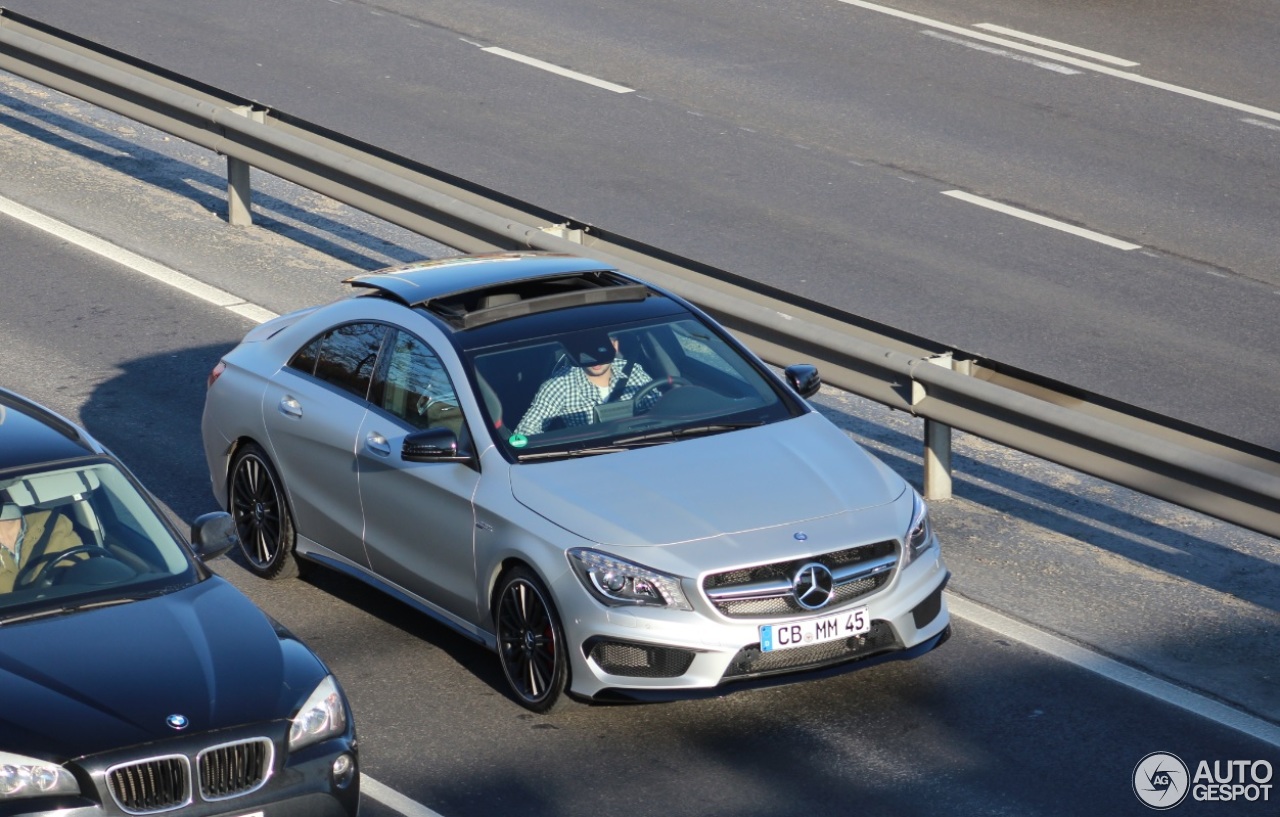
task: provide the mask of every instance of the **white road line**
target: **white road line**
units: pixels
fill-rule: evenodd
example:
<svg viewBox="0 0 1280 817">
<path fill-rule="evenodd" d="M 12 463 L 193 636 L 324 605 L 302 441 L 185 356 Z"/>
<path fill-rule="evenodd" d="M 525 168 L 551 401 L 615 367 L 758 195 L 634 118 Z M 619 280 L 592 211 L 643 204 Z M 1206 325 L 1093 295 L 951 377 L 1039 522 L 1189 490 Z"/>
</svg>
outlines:
<svg viewBox="0 0 1280 817">
<path fill-rule="evenodd" d="M 443 817 L 439 813 L 362 773 L 361 778 L 361 795 L 369 797 L 407 817 Z"/>
<path fill-rule="evenodd" d="M 952 613 L 961 618 L 1152 697 L 1280 748 L 1280 727 L 1232 708 L 1212 699 L 1156 677 L 1042 630 L 948 593 L 947 604 Z"/>
<path fill-rule="evenodd" d="M 1017 53 L 1001 48 L 976 42 L 970 38 L 953 36 L 925 29 L 924 34 L 939 39 L 1006 58 L 1027 63 L 1043 69 L 1067 75 L 1080 75 L 1082 71 L 1054 62 L 1043 60 Z"/>
<path fill-rule="evenodd" d="M 1137 67 L 1139 63 L 1125 59 L 1112 56 L 1053 40 L 988 23 L 981 23 L 974 26 L 978 28 L 1040 44 L 1057 50 L 1078 54 L 1085 57 L 1125 67 Z"/>
<path fill-rule="evenodd" d="M 1142 249 L 1141 245 L 1134 244 L 1103 234 L 1030 212 L 958 190 L 942 191 L 944 195 L 1008 215 L 1075 235 L 1122 250 Z"/>
<path fill-rule="evenodd" d="M 1254 125 L 1273 130 L 1280 130 L 1280 125 L 1261 121 L 1250 118 L 1245 118 L 1240 121 L 1249 124 Z"/>
<path fill-rule="evenodd" d="M 633 93 L 634 89 L 574 71 L 540 60 L 498 47 L 486 47 L 481 50 L 562 76 L 582 82 L 617 93 Z"/>
<path fill-rule="evenodd" d="M 243 316 L 257 319 L 263 314 L 273 314 L 230 293 L 206 284 L 157 262 L 139 255 L 98 237 L 51 218 L 4 197 L 0 197 L 0 212 L 81 248 L 141 273 L 162 283 Z"/>
<path fill-rule="evenodd" d="M 1094 72 L 1133 82 L 1268 119 L 1280 121 L 1280 113 L 1157 80 L 1108 66 L 1083 60 L 1014 41 L 986 34 L 918 15 L 860 0 L 838 0 L 842 3 L 906 20 L 922 25 L 981 40 L 1068 64 Z"/>
</svg>

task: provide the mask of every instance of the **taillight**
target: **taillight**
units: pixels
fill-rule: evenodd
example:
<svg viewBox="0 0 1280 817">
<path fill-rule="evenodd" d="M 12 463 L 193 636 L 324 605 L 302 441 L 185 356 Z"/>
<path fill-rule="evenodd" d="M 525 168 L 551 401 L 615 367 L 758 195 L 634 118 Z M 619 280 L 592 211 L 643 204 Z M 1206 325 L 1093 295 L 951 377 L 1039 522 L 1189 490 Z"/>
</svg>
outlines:
<svg viewBox="0 0 1280 817">
<path fill-rule="evenodd" d="M 211 371 L 207 379 L 207 388 L 211 388 L 224 371 L 226 367 L 225 361 L 220 361 Z"/>
</svg>

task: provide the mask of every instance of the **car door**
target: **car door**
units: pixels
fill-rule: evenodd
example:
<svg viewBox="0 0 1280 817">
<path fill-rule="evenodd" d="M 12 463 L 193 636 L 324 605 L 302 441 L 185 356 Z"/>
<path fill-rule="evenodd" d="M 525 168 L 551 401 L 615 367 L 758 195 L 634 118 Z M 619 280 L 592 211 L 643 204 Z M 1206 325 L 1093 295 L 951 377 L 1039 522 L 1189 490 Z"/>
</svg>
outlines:
<svg viewBox="0 0 1280 817">
<path fill-rule="evenodd" d="M 366 568 L 368 564 L 363 545 L 363 524 L 355 452 L 357 436 L 369 407 L 367 396 L 388 326 L 370 321 L 336 326 L 305 345 L 272 379 L 265 392 L 263 410 L 275 462 L 289 494 L 299 534 L 342 557 Z"/>
<path fill-rule="evenodd" d="M 474 625 L 478 618 L 478 605 L 475 597 L 474 518 L 472 499 L 480 475 L 471 465 L 457 462 L 406 462 L 399 455 L 406 435 L 424 428 L 446 427 L 454 431 L 463 446 L 470 446 L 469 435 L 453 384 L 439 356 L 426 343 L 406 332 L 397 329 L 388 346 L 371 397 L 373 407 L 361 425 L 356 451 L 365 522 L 365 544 L 373 571 L 451 616 Z"/>
</svg>

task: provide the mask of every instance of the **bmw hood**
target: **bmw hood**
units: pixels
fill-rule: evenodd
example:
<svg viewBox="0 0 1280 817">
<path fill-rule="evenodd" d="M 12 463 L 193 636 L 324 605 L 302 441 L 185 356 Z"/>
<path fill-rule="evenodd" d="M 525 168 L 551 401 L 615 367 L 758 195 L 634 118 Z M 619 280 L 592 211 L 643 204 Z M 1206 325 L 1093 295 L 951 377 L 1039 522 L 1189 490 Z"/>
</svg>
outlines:
<svg viewBox="0 0 1280 817">
<path fill-rule="evenodd" d="M 190 733 L 261 721 L 287 719 L 327 673 L 321 662 L 224 579 L 213 577 L 182 590 L 156 598 L 0 626 L 0 731 L 5 749 L 58 761 Z M 181 716 L 189 723 L 181 733 L 167 723 L 170 716 Z"/>
<path fill-rule="evenodd" d="M 622 547 L 670 545 L 806 522 L 885 505 L 902 495 L 906 482 L 821 416 L 812 412 L 789 421 L 612 454 L 550 462 L 523 464 L 512 468 L 512 493 L 521 504 L 568 531 L 598 544 Z"/>
</svg>

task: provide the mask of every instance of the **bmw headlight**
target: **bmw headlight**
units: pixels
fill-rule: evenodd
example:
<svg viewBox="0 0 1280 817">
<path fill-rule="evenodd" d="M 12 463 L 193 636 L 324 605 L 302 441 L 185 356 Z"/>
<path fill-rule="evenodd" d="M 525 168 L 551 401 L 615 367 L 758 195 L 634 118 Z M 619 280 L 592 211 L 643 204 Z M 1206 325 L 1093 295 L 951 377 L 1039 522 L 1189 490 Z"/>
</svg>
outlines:
<svg viewBox="0 0 1280 817">
<path fill-rule="evenodd" d="M 81 790 L 73 775 L 66 769 L 59 765 L 7 752 L 0 751 L 0 803 L 23 798 L 78 794 Z"/>
<path fill-rule="evenodd" d="M 590 593 L 604 604 L 611 606 L 654 606 L 686 611 L 693 610 L 681 587 L 677 577 L 589 549 L 575 548 L 568 551 L 569 560 L 576 574 Z"/>
<path fill-rule="evenodd" d="M 912 489 L 912 514 L 910 524 L 903 539 L 903 547 L 902 567 L 906 566 L 933 543 L 934 537 L 929 519 L 928 506 L 919 493 Z"/>
<path fill-rule="evenodd" d="M 345 733 L 347 726 L 347 715 L 343 699 L 336 682 L 332 676 L 327 676 L 315 689 L 292 720 L 289 735 L 289 749 L 292 751 Z"/>
</svg>

